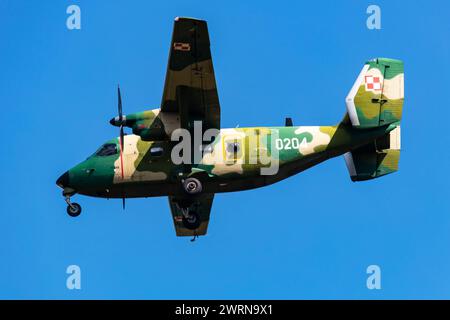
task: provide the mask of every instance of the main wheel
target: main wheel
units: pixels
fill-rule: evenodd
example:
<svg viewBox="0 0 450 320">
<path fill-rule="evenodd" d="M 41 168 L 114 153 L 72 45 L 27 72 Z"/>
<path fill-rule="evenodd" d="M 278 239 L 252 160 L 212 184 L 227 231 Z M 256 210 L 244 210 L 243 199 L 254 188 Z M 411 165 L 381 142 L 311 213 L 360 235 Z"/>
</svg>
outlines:
<svg viewBox="0 0 450 320">
<path fill-rule="evenodd" d="M 201 222 L 199 215 L 196 212 L 192 211 L 193 212 L 189 212 L 189 216 L 188 217 L 184 217 L 183 215 L 182 222 L 183 224 L 187 229 L 194 230 L 198 228 L 200 226 Z"/>
<path fill-rule="evenodd" d="M 183 183 L 183 187 L 186 193 L 191 194 L 191 195 L 200 193 L 202 190 L 202 186 L 201 182 L 197 179 L 192 177 L 185 179 Z"/>
<path fill-rule="evenodd" d="M 71 205 L 68 205 L 67 208 L 67 213 L 72 217 L 76 217 L 80 215 L 82 210 L 80 205 L 77 203 L 71 203 Z"/>
</svg>

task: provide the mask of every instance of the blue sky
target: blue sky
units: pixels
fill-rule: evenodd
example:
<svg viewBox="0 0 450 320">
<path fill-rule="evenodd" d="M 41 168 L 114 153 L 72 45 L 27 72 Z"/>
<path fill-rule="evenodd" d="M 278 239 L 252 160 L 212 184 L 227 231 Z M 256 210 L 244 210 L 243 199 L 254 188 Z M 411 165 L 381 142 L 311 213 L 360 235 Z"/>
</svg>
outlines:
<svg viewBox="0 0 450 320">
<path fill-rule="evenodd" d="M 0 298 L 61 298 L 188 299 L 239 298 L 276 299 L 383 298 L 449 298 L 450 243 L 449 142 L 448 126 L 450 99 L 448 92 L 450 67 L 448 34 L 450 5 L 444 1 L 430 1 L 418 4 L 404 1 L 343 1 L 339 2 L 259 1 L 51 1 L 0 1 L 0 90 L 2 117 L 0 128 L 2 140 L 0 199 Z M 402 125 L 402 149 L 399 172 L 380 179 L 359 183 L 351 183 L 343 158 L 336 158 L 272 186 L 239 193 L 221 194 L 215 197 L 208 235 L 194 243 L 175 235 L 166 198 L 128 200 L 126 212 L 122 211 L 120 200 L 107 200 L 77 196 L 73 199 L 83 205 L 83 214 L 75 220 L 67 216 L 65 204 L 55 180 L 61 173 L 87 157 L 102 143 L 118 134 L 117 128 L 110 126 L 108 120 L 116 114 L 116 84 L 121 83 L 125 113 L 159 107 L 162 91 L 173 21 L 176 16 L 198 17 L 208 21 L 222 113 L 222 127 L 283 125 L 285 116 L 291 116 L 297 125 L 325 125 L 337 123 L 345 112 L 344 99 L 365 61 L 378 56 L 402 59 L 405 63 L 405 101 Z M 380 265 L 382 274 L 382 290 L 368 290 L 366 286 L 366 267 L 372 264 Z M 382 14 L 382 30 L 368 30 L 366 9 L 369 4 L 379 4 Z M 66 267 L 72 264 L 80 265 L 82 290 L 66 289 Z M 81 30 L 66 29 L 66 7 L 75 3 L 81 7 Z"/>
</svg>

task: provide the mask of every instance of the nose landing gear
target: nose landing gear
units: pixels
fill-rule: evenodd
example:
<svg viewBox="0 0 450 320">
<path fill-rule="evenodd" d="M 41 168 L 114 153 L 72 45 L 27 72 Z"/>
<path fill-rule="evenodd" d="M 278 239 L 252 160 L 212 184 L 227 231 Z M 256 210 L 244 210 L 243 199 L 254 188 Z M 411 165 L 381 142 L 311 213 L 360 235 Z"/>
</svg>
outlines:
<svg viewBox="0 0 450 320">
<path fill-rule="evenodd" d="M 65 200 L 68 205 L 66 210 L 69 216 L 74 217 L 76 217 L 80 215 L 82 210 L 81 206 L 77 203 L 73 202 L 73 204 L 70 200 L 70 196 L 66 196 L 65 199 Z"/>
</svg>

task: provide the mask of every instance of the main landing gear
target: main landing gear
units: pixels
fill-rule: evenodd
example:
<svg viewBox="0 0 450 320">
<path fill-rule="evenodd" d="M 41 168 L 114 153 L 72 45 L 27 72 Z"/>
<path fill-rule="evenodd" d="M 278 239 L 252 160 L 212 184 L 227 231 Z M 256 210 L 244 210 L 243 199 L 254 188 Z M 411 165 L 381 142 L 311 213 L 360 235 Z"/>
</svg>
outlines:
<svg viewBox="0 0 450 320">
<path fill-rule="evenodd" d="M 194 235 L 192 239 L 191 238 L 191 242 L 195 241 L 198 236 L 195 230 L 199 228 L 201 224 L 201 220 L 199 214 L 191 207 L 193 206 L 182 206 L 178 205 L 180 210 L 181 210 L 182 216 L 182 223 L 185 228 L 194 231 Z"/>
<path fill-rule="evenodd" d="M 187 178 L 182 182 L 183 188 L 186 193 L 190 195 L 193 195 L 201 193 L 203 188 L 201 183 L 199 179 L 192 177 L 188 177 L 190 178 Z"/>
<path fill-rule="evenodd" d="M 66 210 L 69 216 L 74 217 L 76 217 L 80 215 L 82 210 L 81 206 L 77 203 L 73 202 L 73 204 L 70 200 L 70 196 L 65 196 L 65 200 L 68 205 Z"/>
<path fill-rule="evenodd" d="M 196 196 L 200 194 L 203 190 L 202 184 L 200 180 L 192 176 L 182 180 L 182 186 L 185 193 L 189 196 L 187 200 L 178 202 L 178 205 L 182 213 L 182 223 L 185 228 L 194 231 L 194 235 L 191 241 L 195 241 L 198 236 L 196 230 L 200 227 L 201 223 L 201 219 L 197 211 L 197 207 L 195 203 Z"/>
<path fill-rule="evenodd" d="M 200 218 L 197 212 L 193 211 L 188 208 L 182 208 L 182 215 L 183 213 L 182 222 L 184 226 L 184 227 L 190 230 L 194 230 L 198 228 L 200 226 L 201 222 Z"/>
</svg>

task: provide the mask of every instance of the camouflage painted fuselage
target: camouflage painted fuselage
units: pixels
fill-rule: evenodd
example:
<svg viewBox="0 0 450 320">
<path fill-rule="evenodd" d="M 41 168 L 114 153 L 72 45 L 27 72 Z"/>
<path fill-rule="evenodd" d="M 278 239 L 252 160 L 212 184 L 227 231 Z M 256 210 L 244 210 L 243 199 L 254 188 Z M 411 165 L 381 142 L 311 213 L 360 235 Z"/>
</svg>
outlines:
<svg viewBox="0 0 450 320">
<path fill-rule="evenodd" d="M 122 112 L 122 99 L 118 88 L 118 116 L 110 120 L 111 124 L 120 128 L 120 136 L 104 143 L 97 152 L 81 163 L 61 175 L 55 183 L 62 189 L 68 205 L 67 213 L 72 216 L 80 215 L 81 206 L 70 201 L 70 197 L 77 193 L 96 197 L 111 198 L 122 198 L 125 209 L 125 198 L 167 196 L 177 236 L 206 235 L 214 194 L 257 188 L 280 181 L 333 157 L 344 155 L 352 182 L 374 179 L 397 171 L 400 154 L 400 126 L 404 96 L 404 69 L 402 60 L 379 58 L 367 61 L 346 98 L 346 113 L 343 120 L 336 126 L 292 126 L 292 121 L 287 118 L 285 127 L 265 127 L 221 129 L 221 110 L 210 49 L 209 35 L 206 21 L 191 18 L 175 17 L 161 104 L 159 108 L 125 115 Z M 130 128 L 134 134 L 123 136 L 124 128 Z"/>
<path fill-rule="evenodd" d="M 221 129 L 216 139 L 205 147 L 200 162 L 189 166 L 189 173 L 201 174 L 205 193 L 213 193 L 228 192 L 256 188 L 271 184 L 298 173 L 330 158 L 338 156 L 385 135 L 396 127 L 396 125 L 383 126 L 371 129 L 359 130 L 344 122 L 337 126 L 314 126 L 266 127 Z M 171 151 L 176 142 L 168 140 L 154 141 L 143 141 L 139 135 L 126 135 L 123 157 L 123 177 L 119 153 L 102 157 L 95 154 L 73 168 L 69 170 L 70 187 L 80 194 L 106 198 L 163 196 L 184 194 L 179 181 L 186 171 L 184 164 L 177 165 L 173 163 Z M 238 144 L 238 148 L 230 151 L 228 147 L 229 143 Z M 116 144 L 118 149 L 119 139 L 115 138 L 105 143 Z M 263 169 L 268 170 L 268 174 L 261 174 Z"/>
</svg>

